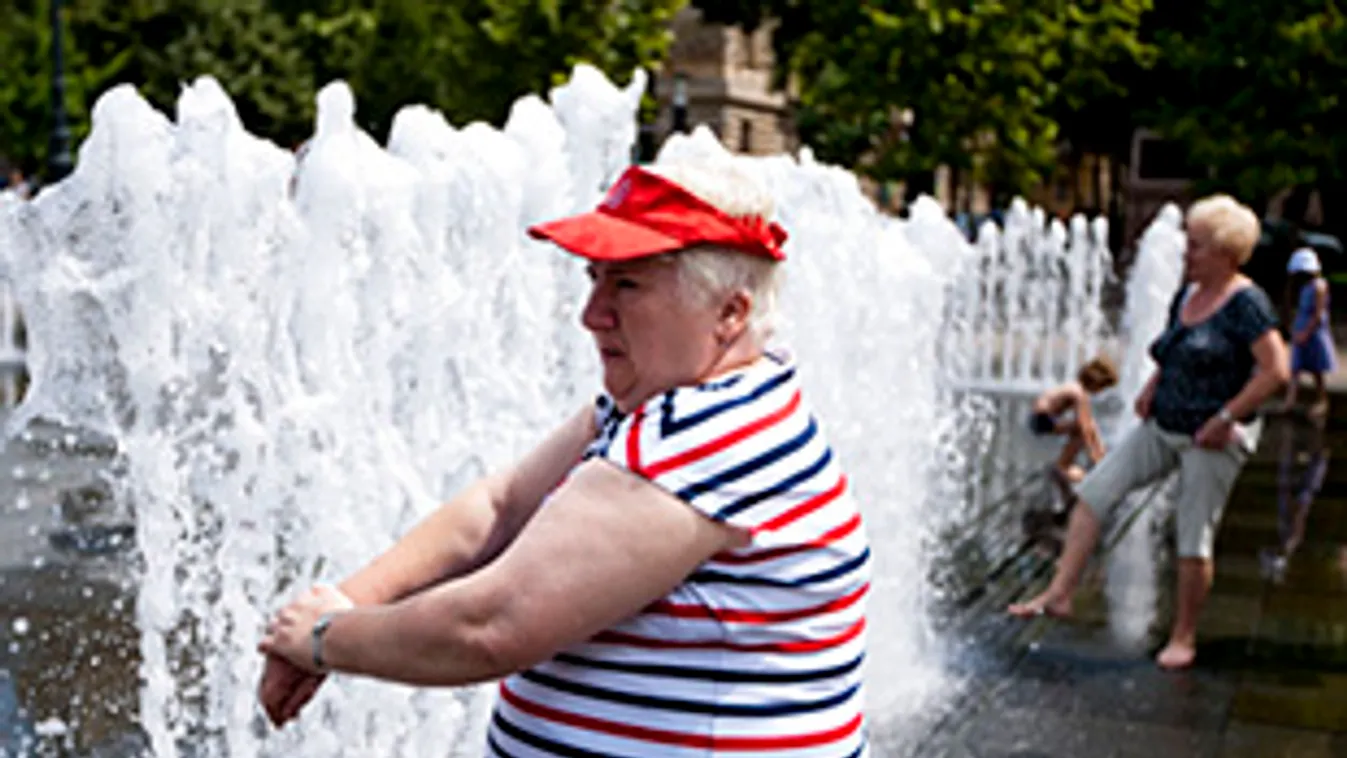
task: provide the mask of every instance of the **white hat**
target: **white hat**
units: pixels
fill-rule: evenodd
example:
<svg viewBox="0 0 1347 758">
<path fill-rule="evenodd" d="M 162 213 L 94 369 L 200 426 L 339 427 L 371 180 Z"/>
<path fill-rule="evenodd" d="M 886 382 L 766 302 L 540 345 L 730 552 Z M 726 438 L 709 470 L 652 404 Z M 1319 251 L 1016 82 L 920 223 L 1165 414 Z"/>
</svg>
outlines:
<svg viewBox="0 0 1347 758">
<path fill-rule="evenodd" d="M 1320 273 L 1321 269 L 1319 258 L 1315 252 L 1307 247 L 1296 250 L 1291 256 L 1289 260 L 1287 269 L 1288 273 Z"/>
</svg>

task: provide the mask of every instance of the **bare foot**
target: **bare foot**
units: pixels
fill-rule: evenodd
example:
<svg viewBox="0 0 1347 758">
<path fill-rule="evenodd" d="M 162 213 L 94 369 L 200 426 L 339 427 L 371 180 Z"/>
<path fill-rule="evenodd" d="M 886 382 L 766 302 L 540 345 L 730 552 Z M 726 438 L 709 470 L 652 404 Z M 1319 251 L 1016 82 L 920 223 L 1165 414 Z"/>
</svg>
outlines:
<svg viewBox="0 0 1347 758">
<path fill-rule="evenodd" d="M 1020 618 L 1030 618 L 1047 615 L 1056 618 L 1069 618 L 1072 614 L 1072 603 L 1070 597 L 1056 597 L 1049 592 L 1045 592 L 1027 602 L 1011 604 L 1006 610 L 1010 615 Z"/>
<path fill-rule="evenodd" d="M 1194 645 L 1170 641 L 1167 645 L 1157 656 L 1156 661 L 1161 668 L 1172 671 L 1186 669 L 1194 663 L 1196 653 Z"/>
<path fill-rule="evenodd" d="M 1306 414 L 1312 419 L 1322 419 L 1326 417 L 1328 409 L 1328 404 L 1327 400 L 1322 400 L 1311 405 Z"/>
</svg>

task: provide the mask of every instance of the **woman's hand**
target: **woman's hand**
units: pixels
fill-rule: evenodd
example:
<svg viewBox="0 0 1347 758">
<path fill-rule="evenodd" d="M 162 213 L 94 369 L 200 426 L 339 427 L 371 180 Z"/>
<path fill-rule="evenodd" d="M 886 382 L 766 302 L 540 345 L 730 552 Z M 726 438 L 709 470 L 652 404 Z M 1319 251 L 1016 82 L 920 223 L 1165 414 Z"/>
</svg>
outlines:
<svg viewBox="0 0 1347 758">
<path fill-rule="evenodd" d="M 1200 447 L 1208 449 L 1223 449 L 1236 440 L 1239 433 L 1237 426 L 1232 422 L 1213 416 L 1204 423 L 1195 436 L 1195 443 Z"/>
<path fill-rule="evenodd" d="M 259 645 L 261 652 L 284 659 L 294 666 L 312 674 L 322 674 L 315 665 L 312 635 L 313 626 L 321 616 L 327 613 L 351 609 L 355 606 L 350 599 L 333 587 L 321 585 L 313 588 L 298 599 L 279 611 L 268 625 L 267 632 Z"/>
<path fill-rule="evenodd" d="M 1152 385 L 1148 385 L 1137 397 L 1135 401 L 1134 407 L 1136 415 L 1143 420 L 1149 418 L 1152 397 L 1154 393 L 1154 389 Z"/>
<path fill-rule="evenodd" d="M 258 691 L 258 698 L 273 726 L 280 727 L 298 715 L 300 711 L 314 696 L 326 677 L 322 675 L 312 673 L 294 665 L 285 659 L 274 655 L 267 655 Z"/>
<path fill-rule="evenodd" d="M 1135 412 L 1140 419 L 1144 420 L 1149 418 L 1151 414 L 1151 405 L 1154 394 L 1160 378 L 1160 371 L 1153 372 L 1136 399 L 1134 405 Z"/>
</svg>

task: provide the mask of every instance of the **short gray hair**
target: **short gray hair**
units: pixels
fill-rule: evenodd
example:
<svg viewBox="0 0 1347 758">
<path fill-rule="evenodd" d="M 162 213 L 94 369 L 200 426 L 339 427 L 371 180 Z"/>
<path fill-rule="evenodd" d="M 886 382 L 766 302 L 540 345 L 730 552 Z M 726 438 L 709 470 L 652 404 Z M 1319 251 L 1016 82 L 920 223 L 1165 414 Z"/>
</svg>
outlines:
<svg viewBox="0 0 1347 758">
<path fill-rule="evenodd" d="M 1187 227 L 1200 227 L 1210 232 L 1213 246 L 1231 256 L 1237 265 L 1243 265 L 1250 259 L 1259 240 L 1261 228 L 1257 215 L 1247 206 L 1242 204 L 1229 195 L 1217 194 L 1198 200 L 1189 208 L 1186 218 Z"/>
<path fill-rule="evenodd" d="M 679 281 L 686 294 L 708 304 L 723 299 L 738 290 L 746 291 L 752 297 L 752 307 L 748 319 L 749 336 L 761 348 L 775 332 L 781 275 L 778 261 L 711 245 L 703 245 L 676 252 L 669 256 L 678 267 Z M 771 220 L 775 210 L 773 198 L 759 183 L 738 168 L 731 160 L 720 159 L 652 165 L 648 170 L 680 186 L 731 217 Z"/>
<path fill-rule="evenodd" d="M 707 245 L 683 250 L 667 255 L 677 267 L 679 282 L 685 295 L 697 299 L 704 304 L 712 304 L 739 290 L 745 291 L 751 296 L 752 304 L 747 323 L 750 338 L 761 348 L 774 334 L 777 324 L 781 269 L 778 262 L 771 259 L 749 255 L 730 249 Z"/>
</svg>

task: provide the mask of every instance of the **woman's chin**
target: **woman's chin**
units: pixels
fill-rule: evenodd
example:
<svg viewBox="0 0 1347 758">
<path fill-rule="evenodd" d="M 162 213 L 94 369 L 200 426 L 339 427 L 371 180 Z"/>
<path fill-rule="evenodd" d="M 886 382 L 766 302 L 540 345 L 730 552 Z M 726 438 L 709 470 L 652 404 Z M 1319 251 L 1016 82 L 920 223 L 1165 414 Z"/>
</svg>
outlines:
<svg viewBox="0 0 1347 758">
<path fill-rule="evenodd" d="M 623 380 L 617 377 L 612 377 L 609 372 L 605 372 L 603 380 L 604 391 L 617 405 L 622 412 L 628 412 L 632 409 L 626 406 L 633 389 L 631 380 Z"/>
</svg>

